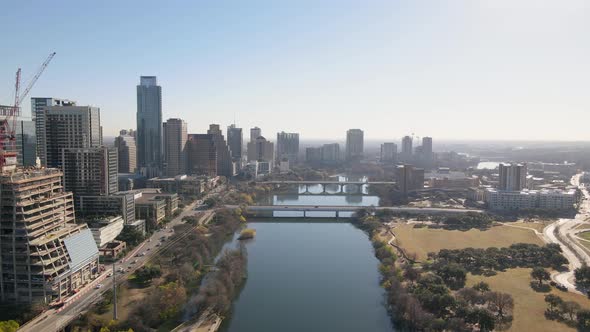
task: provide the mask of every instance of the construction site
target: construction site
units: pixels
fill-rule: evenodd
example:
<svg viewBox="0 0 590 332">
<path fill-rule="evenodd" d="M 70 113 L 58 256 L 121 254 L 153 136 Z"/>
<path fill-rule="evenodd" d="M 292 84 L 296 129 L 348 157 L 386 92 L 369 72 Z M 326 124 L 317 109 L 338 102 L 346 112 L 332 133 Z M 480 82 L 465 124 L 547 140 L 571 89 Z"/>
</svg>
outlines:
<svg viewBox="0 0 590 332">
<path fill-rule="evenodd" d="M 0 301 L 12 303 L 31 303 L 40 302 L 48 304 L 59 305 L 66 298 L 96 277 L 99 272 L 98 249 L 90 231 L 85 224 L 76 225 L 73 199 L 72 194 L 64 191 L 61 170 L 34 166 L 23 166 L 24 150 L 23 141 L 18 139 L 19 131 L 18 121 L 21 116 L 21 104 L 56 53 L 51 53 L 22 92 L 20 92 L 21 78 L 21 68 L 17 70 L 16 75 L 14 104 L 10 106 L 0 106 Z"/>
</svg>

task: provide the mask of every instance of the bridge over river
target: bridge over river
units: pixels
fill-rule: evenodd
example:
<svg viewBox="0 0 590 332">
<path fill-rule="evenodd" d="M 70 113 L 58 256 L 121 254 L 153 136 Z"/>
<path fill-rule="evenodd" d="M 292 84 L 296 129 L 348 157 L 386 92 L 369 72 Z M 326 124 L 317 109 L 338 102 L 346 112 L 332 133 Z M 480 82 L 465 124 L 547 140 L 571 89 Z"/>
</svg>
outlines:
<svg viewBox="0 0 590 332">
<path fill-rule="evenodd" d="M 359 209 L 364 208 L 369 208 L 369 206 L 339 206 L 290 205 L 251 205 L 245 207 L 244 213 L 259 216 L 270 213 L 272 217 L 274 212 L 281 211 L 290 211 L 303 212 L 303 217 L 307 217 L 307 212 L 335 212 L 337 217 L 339 217 L 340 212 L 354 212 Z M 469 213 L 483 213 L 483 210 L 475 209 L 438 208 L 399 207 L 370 207 L 376 210 L 390 210 L 394 212 L 403 212 L 411 214 L 440 214 L 453 215 Z M 238 208 L 241 206 L 233 205 L 225 205 L 229 208 Z"/>
<path fill-rule="evenodd" d="M 295 185 L 300 186 L 304 186 L 305 190 L 302 194 L 309 194 L 309 186 L 321 186 L 322 190 L 320 194 L 325 194 L 330 192 L 327 191 L 327 187 L 330 186 L 338 188 L 336 193 L 340 193 L 355 194 L 362 193 L 362 187 L 365 185 L 393 185 L 397 182 L 387 181 L 326 181 L 322 180 L 314 181 L 302 181 L 279 180 L 275 181 L 262 181 L 257 183 L 264 184 L 270 184 L 274 185 L 278 187 L 283 186 Z M 344 191 L 345 186 L 354 186 L 356 190 L 349 192 Z"/>
</svg>

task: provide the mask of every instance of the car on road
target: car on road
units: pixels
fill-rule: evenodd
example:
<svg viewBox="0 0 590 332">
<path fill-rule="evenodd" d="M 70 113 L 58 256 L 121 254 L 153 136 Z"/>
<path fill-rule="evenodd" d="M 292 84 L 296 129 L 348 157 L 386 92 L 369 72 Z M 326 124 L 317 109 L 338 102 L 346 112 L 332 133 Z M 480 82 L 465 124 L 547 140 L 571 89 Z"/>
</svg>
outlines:
<svg viewBox="0 0 590 332">
<path fill-rule="evenodd" d="M 136 264 L 137 262 L 137 260 L 133 260 L 130 264 Z"/>
<path fill-rule="evenodd" d="M 95 288 L 95 289 L 99 289 L 103 287 L 103 284 L 100 284 L 100 283 L 96 285 Z"/>
</svg>

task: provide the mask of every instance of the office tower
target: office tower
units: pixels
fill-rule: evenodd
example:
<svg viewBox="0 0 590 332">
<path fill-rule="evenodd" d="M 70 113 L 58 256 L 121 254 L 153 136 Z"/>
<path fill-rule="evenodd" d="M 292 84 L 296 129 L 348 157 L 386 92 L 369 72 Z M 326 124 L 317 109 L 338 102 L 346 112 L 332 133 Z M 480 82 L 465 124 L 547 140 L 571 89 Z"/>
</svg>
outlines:
<svg viewBox="0 0 590 332">
<path fill-rule="evenodd" d="M 186 172 L 186 153 L 187 131 L 187 126 L 186 122 L 180 119 L 169 119 L 163 124 L 164 136 L 164 147 L 165 159 L 164 157 L 165 165 L 166 175 L 172 177 Z"/>
<path fill-rule="evenodd" d="M 76 224 L 72 198 L 72 194 L 64 191 L 62 185 L 62 173 L 56 169 L 21 169 L 0 175 L 0 225 L 2 232 L 0 239 L 0 263 L 2 267 L 0 271 L 0 298 L 2 302 L 17 303 L 31 303 L 36 302 L 49 303 L 63 300 L 76 292 L 99 274 L 98 263 L 99 252 L 91 233 L 85 224 Z"/>
<path fill-rule="evenodd" d="M 137 133 L 136 137 L 137 153 L 137 163 L 141 173 L 149 178 L 159 176 L 161 171 L 163 154 L 162 153 L 162 102 L 161 87 L 157 85 L 157 80 L 155 76 L 140 76 L 140 83 L 137 87 Z"/>
<path fill-rule="evenodd" d="M 262 161 L 269 162 L 271 169 L 274 159 L 274 143 L 266 140 L 263 136 L 259 136 L 255 141 L 248 143 L 248 162 L 258 161 Z"/>
<path fill-rule="evenodd" d="M 341 160 L 340 144 L 336 143 L 332 143 L 330 144 L 324 144 L 321 149 L 321 153 L 322 155 L 321 157 L 322 161 L 327 162 L 337 162 Z"/>
<path fill-rule="evenodd" d="M 118 153 L 118 173 L 135 173 L 137 166 L 137 153 L 136 149 L 135 138 L 131 135 L 129 135 L 130 132 L 125 130 L 121 130 L 120 135 L 115 138 L 114 144 L 117 149 Z"/>
<path fill-rule="evenodd" d="M 310 163 L 314 163 L 321 162 L 322 160 L 322 148 L 320 147 L 307 147 L 305 151 L 306 151 L 306 162 Z"/>
<path fill-rule="evenodd" d="M 292 163 L 298 161 L 299 147 L 299 133 L 289 133 L 281 132 L 277 134 L 277 160 L 281 160 L 286 159 L 292 162 Z"/>
<path fill-rule="evenodd" d="M 235 175 L 233 171 L 231 155 L 230 150 L 225 140 L 222 132 L 218 124 L 210 124 L 207 134 L 211 135 L 214 141 L 217 154 L 217 175 L 225 176 L 230 177 Z"/>
<path fill-rule="evenodd" d="M 217 151 L 213 135 L 205 134 L 189 134 L 187 144 L 187 155 L 188 173 L 198 175 L 217 176 Z"/>
<path fill-rule="evenodd" d="M 250 142 L 254 142 L 258 137 L 262 136 L 261 129 L 258 127 L 254 127 L 250 129 Z"/>
<path fill-rule="evenodd" d="M 118 166 L 117 155 L 117 149 L 110 147 L 99 147 L 97 148 L 77 148 L 63 149 L 61 155 L 60 165 L 62 165 L 65 190 L 73 193 L 76 203 L 79 196 L 90 195 L 109 195 L 118 191 L 118 183 L 117 170 Z"/>
<path fill-rule="evenodd" d="M 364 134 L 362 130 L 358 129 L 351 129 L 347 131 L 346 140 L 346 160 L 358 160 L 362 159 L 363 155 L 364 143 Z"/>
<path fill-rule="evenodd" d="M 37 112 L 41 111 L 44 107 L 59 106 L 75 106 L 77 102 L 69 100 L 59 98 L 41 97 L 31 97 L 31 117 L 33 121 L 35 121 Z"/>
<path fill-rule="evenodd" d="M 514 164 L 500 163 L 499 166 L 499 184 L 498 189 L 508 191 L 519 191 L 526 188 L 527 166 L 526 164 Z"/>
<path fill-rule="evenodd" d="M 401 154 L 400 156 L 403 161 L 410 161 L 412 157 L 412 153 L 413 149 L 412 144 L 413 146 L 413 141 L 412 137 L 408 136 L 404 136 L 402 139 L 402 147 Z"/>
<path fill-rule="evenodd" d="M 60 167 L 59 161 L 61 150 L 68 148 L 85 148 L 98 147 L 102 145 L 102 139 L 100 123 L 100 109 L 96 107 L 86 106 L 51 106 L 43 108 L 37 112 L 36 123 L 38 158 L 39 156 L 42 165 L 48 167 Z"/>
<path fill-rule="evenodd" d="M 381 143 L 380 154 L 380 161 L 383 162 L 395 162 L 397 154 L 397 145 L 394 143 L 383 143 L 382 145 Z"/>
<path fill-rule="evenodd" d="M 233 161 L 241 163 L 243 146 L 243 137 L 242 128 L 238 128 L 233 124 L 227 127 L 227 143 L 229 147 L 231 153 L 231 157 Z"/>
<path fill-rule="evenodd" d="M 122 129 L 119 134 L 121 135 L 119 136 L 130 136 L 134 138 L 135 140 L 136 136 L 136 131 L 132 129 Z"/>
<path fill-rule="evenodd" d="M 432 137 L 423 137 L 422 140 L 422 153 L 425 157 L 429 158 L 431 157 L 433 152 L 432 145 Z"/>
<path fill-rule="evenodd" d="M 36 166 L 37 150 L 37 141 L 34 121 L 22 117 L 18 117 L 16 125 L 16 138 L 17 160 L 18 165 L 23 166 Z"/>
<path fill-rule="evenodd" d="M 416 168 L 411 165 L 406 164 L 404 165 L 398 165 L 396 168 L 395 175 L 397 184 L 401 192 L 406 193 L 424 188 L 424 169 L 420 168 Z"/>
</svg>

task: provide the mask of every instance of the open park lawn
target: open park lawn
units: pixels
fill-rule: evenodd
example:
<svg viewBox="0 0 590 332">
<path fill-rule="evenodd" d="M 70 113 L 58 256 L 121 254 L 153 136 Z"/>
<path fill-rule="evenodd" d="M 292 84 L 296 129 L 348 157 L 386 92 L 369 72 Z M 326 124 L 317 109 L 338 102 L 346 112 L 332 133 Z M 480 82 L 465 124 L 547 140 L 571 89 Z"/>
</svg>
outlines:
<svg viewBox="0 0 590 332">
<path fill-rule="evenodd" d="M 584 309 L 590 309 L 590 301 L 584 296 L 567 292 L 563 292 L 553 288 L 550 293 L 543 293 L 535 292 L 530 286 L 531 279 L 530 275 L 531 269 L 523 268 L 510 269 L 505 272 L 499 272 L 496 276 L 487 277 L 468 274 L 467 286 L 471 286 L 479 281 L 483 281 L 489 284 L 492 290 L 511 294 L 515 302 L 514 313 L 514 318 L 511 328 L 507 331 L 533 331 L 537 332 L 570 331 L 576 331 L 576 329 L 568 327 L 567 325 L 556 321 L 547 320 L 544 315 L 547 305 L 544 299 L 545 295 L 551 293 L 561 297 L 565 301 L 574 301 L 580 304 Z"/>
<path fill-rule="evenodd" d="M 476 248 L 501 247 L 507 247 L 515 243 L 530 243 L 543 245 L 543 241 L 531 230 L 499 225 L 483 231 L 476 229 L 472 229 L 468 231 L 451 230 L 423 228 L 413 228 L 413 225 L 403 224 L 393 229 L 397 239 L 397 244 L 404 248 L 409 253 L 416 253 L 418 260 L 424 260 L 429 252 L 437 252 L 442 249 L 458 249 L 471 247 Z"/>
</svg>

